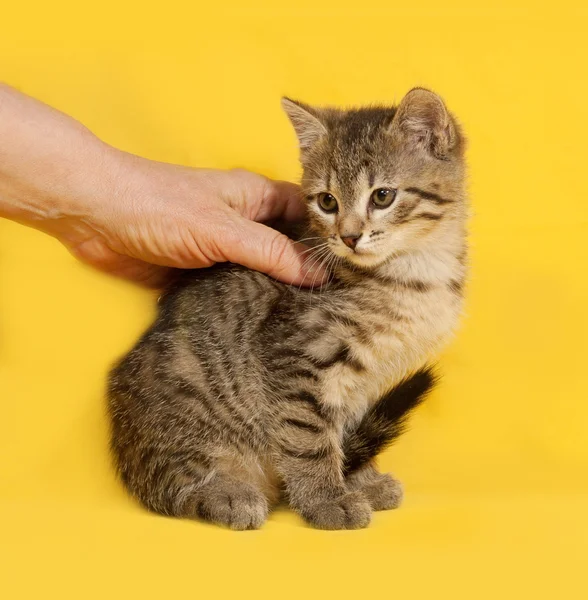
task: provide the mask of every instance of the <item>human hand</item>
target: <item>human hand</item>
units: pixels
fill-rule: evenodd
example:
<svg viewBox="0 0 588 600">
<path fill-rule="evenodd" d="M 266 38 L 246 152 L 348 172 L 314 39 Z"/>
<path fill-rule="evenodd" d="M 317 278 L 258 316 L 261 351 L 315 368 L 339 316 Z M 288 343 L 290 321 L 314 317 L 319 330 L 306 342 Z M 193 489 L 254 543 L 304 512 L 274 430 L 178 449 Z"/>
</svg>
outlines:
<svg viewBox="0 0 588 600">
<path fill-rule="evenodd" d="M 309 285 L 320 284 L 324 275 L 303 247 L 262 223 L 275 219 L 294 221 L 304 216 L 298 187 L 289 183 L 271 180 L 243 169 L 226 171 L 188 168 L 139 158 L 108 146 L 71 118 L 0 84 L 0 214 L 37 228 L 56 237 L 79 259 L 104 271 L 154 287 L 162 286 L 169 279 L 171 268 L 207 267 L 217 262 L 231 261 L 268 274 L 287 283 Z"/>
<path fill-rule="evenodd" d="M 305 251 L 307 247 L 292 242 L 284 235 L 261 223 L 277 219 L 296 221 L 303 217 L 304 211 L 296 184 L 273 180 L 241 169 L 226 171 L 189 168 L 151 161 L 110 149 L 101 168 L 111 174 L 111 181 L 99 193 L 97 198 L 89 199 L 84 213 L 61 222 L 56 236 L 81 260 L 107 272 L 133 280 L 152 287 L 159 287 L 169 279 L 170 267 L 185 268 L 208 267 L 215 263 L 230 261 L 264 272 L 287 283 L 313 285 L 322 282 L 322 272 Z"/>
</svg>

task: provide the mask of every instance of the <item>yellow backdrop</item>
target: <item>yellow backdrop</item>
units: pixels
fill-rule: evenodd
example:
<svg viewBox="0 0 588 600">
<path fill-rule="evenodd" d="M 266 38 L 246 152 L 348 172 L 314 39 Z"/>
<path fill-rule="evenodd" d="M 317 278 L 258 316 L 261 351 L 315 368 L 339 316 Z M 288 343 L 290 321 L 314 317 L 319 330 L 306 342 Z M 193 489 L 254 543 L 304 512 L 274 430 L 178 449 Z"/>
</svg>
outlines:
<svg viewBox="0 0 588 600">
<path fill-rule="evenodd" d="M 345 7 L 337 0 L 297 1 L 295 9 L 260 1 L 245 7 L 237 0 L 210 5 L 169 1 L 152 8 L 145 2 L 3 3 L 0 19 L 0 78 L 78 118 L 109 143 L 154 159 L 201 166 L 253 168 L 270 176 L 295 179 L 299 174 L 294 136 L 279 106 L 282 93 L 313 103 L 352 104 L 397 101 L 411 86 L 424 85 L 440 92 L 461 120 L 470 139 L 473 268 L 463 329 L 441 360 L 444 382 L 412 421 L 412 430 L 380 462 L 406 482 L 406 503 L 399 511 L 377 514 L 370 529 L 356 532 L 314 532 L 287 510 L 274 514 L 261 532 L 234 533 L 200 523 L 173 521 L 148 514 L 126 497 L 110 468 L 103 390 L 108 365 L 129 347 L 154 316 L 152 294 L 79 265 L 56 241 L 10 222 L 0 222 L 0 594 L 4 598 L 371 598 L 587 598 L 585 572 L 588 553 L 588 408 L 586 388 L 588 317 L 587 57 L 588 11 L 560 2 L 549 12 L 534 2 L 515 5 L 505 0 L 477 9 L 472 2 L 423 0 L 412 10 L 386 0 Z"/>
</svg>

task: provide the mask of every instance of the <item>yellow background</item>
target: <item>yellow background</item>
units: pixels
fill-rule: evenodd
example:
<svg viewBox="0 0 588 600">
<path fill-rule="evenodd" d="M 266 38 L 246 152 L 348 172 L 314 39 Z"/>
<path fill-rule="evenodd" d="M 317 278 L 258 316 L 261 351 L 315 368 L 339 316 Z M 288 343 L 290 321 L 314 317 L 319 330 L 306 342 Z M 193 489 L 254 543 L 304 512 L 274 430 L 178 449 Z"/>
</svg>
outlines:
<svg viewBox="0 0 588 600">
<path fill-rule="evenodd" d="M 380 461 L 405 481 L 407 501 L 399 511 L 377 514 L 370 529 L 356 532 L 314 532 L 288 511 L 278 511 L 260 532 L 233 533 L 200 523 L 173 521 L 148 514 L 127 498 L 110 470 L 103 392 L 105 374 L 111 362 L 128 348 L 153 317 L 153 295 L 80 266 L 56 241 L 10 222 L 0 222 L 0 590 L 2 598 L 411 598 L 587 598 L 588 517 L 587 284 L 588 242 L 587 10 L 564 1 L 543 10 L 537 2 L 513 4 L 504 0 L 477 9 L 474 2 L 422 0 L 417 8 L 389 0 L 346 6 L 335 0 L 302 0 L 283 8 L 271 2 L 165 3 L 123 2 L 92 3 L 3 2 L 0 18 L 0 78 L 78 118 L 111 144 L 155 159 L 203 166 L 252 168 L 271 176 L 295 179 L 299 174 L 294 136 L 278 102 L 283 93 L 314 103 L 350 104 L 397 101 L 411 86 L 422 85 L 438 90 L 461 120 L 470 139 L 473 255 L 467 314 L 458 337 L 442 358 L 443 383 L 412 421 L 412 430 Z"/>
</svg>

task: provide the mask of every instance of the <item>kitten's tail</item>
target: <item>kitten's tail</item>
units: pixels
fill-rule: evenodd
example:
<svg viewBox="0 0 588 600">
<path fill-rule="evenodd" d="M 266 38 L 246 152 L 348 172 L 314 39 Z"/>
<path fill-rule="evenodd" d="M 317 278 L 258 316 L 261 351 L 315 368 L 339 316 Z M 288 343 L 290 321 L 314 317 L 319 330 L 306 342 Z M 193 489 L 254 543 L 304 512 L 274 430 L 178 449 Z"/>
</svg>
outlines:
<svg viewBox="0 0 588 600">
<path fill-rule="evenodd" d="M 355 471 L 366 464 L 403 433 L 409 413 L 424 400 L 437 381 L 437 377 L 431 367 L 425 367 L 400 383 L 391 391 L 384 396 L 370 409 L 356 429 L 348 434 L 344 442 L 345 475 Z"/>
</svg>

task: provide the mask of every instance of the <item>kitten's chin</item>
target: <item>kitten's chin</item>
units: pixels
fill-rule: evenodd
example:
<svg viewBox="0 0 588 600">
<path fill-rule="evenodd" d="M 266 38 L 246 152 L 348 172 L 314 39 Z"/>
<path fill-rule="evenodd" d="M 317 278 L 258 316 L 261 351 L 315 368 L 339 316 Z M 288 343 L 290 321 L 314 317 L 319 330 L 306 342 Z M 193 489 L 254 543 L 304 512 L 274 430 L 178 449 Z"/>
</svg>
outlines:
<svg viewBox="0 0 588 600">
<path fill-rule="evenodd" d="M 378 266 L 386 262 L 387 258 L 379 254 L 363 251 L 355 252 L 345 257 L 349 263 L 362 267 L 369 267 L 373 268 Z"/>
</svg>

